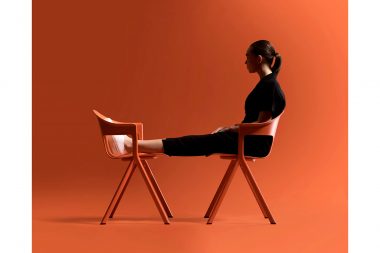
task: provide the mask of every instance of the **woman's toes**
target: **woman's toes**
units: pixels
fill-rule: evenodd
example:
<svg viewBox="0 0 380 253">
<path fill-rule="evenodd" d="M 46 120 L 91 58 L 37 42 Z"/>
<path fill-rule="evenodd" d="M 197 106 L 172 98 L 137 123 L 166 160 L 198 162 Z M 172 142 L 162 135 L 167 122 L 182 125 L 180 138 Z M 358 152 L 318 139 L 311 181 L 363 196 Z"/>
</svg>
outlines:
<svg viewBox="0 0 380 253">
<path fill-rule="evenodd" d="M 115 141 L 118 151 L 121 153 L 125 152 L 124 140 L 124 136 L 122 135 L 113 135 L 113 137 Z"/>
</svg>

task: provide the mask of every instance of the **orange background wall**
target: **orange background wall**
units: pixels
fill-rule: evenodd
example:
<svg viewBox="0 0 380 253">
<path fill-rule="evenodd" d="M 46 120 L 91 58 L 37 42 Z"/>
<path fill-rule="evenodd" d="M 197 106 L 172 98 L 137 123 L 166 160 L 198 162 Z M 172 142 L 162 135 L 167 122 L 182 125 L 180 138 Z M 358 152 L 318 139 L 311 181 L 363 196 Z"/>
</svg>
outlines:
<svg viewBox="0 0 380 253">
<path fill-rule="evenodd" d="M 123 1 L 119 0 L 103 1 L 74 0 L 58 1 L 34 0 L 33 5 L 33 126 L 33 245 L 35 252 L 69 251 L 118 252 L 129 247 L 138 252 L 245 252 L 256 250 L 263 252 L 347 252 L 347 1 L 268 1 L 218 0 L 196 1 Z M 121 218 L 104 226 L 98 225 L 127 164 L 108 158 L 105 154 L 93 108 L 118 121 L 144 122 L 144 138 L 149 139 L 211 133 L 217 127 L 241 122 L 244 117 L 244 100 L 259 80 L 257 74 L 249 74 L 244 63 L 246 49 L 254 40 L 268 39 L 284 59 L 278 80 L 286 96 L 287 108 L 280 122 L 271 157 L 250 165 L 277 224 L 272 226 L 263 218 L 242 173 L 238 170 L 213 225 L 207 228 L 202 218 L 229 163 L 216 157 L 164 157 L 149 163 L 176 218 L 169 227 L 162 225 L 159 215 L 139 173 L 134 175 L 117 213 Z M 141 246 L 138 236 L 143 236 L 150 246 Z"/>
</svg>

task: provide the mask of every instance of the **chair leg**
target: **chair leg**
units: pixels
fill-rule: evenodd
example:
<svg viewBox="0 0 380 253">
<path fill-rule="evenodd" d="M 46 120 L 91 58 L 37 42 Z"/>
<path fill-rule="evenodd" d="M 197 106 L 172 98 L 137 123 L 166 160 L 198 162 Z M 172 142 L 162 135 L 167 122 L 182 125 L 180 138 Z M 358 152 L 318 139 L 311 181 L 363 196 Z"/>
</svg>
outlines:
<svg viewBox="0 0 380 253">
<path fill-rule="evenodd" d="M 169 218 L 172 218 L 173 216 L 167 203 L 162 193 L 150 167 L 147 161 L 146 160 L 142 160 L 142 162 L 145 167 L 147 173 L 160 200 Z"/>
<path fill-rule="evenodd" d="M 232 172 L 235 167 L 235 163 L 237 163 L 237 160 L 232 160 L 221 182 L 219 186 L 207 211 L 205 215 L 204 214 L 204 218 L 209 218 L 211 213 L 214 208 L 216 203 L 219 198 L 222 191 L 229 177 L 230 177 Z"/>
<path fill-rule="evenodd" d="M 112 199 L 102 219 L 100 224 L 102 225 L 106 224 L 107 221 L 109 216 L 115 205 L 117 200 L 118 200 L 122 190 L 129 179 L 131 175 L 132 171 L 131 167 L 133 163 L 133 161 L 132 159 L 128 167 L 125 172 L 123 177 Z"/>
<path fill-rule="evenodd" d="M 232 180 L 234 173 L 235 175 L 237 164 L 238 166 L 237 160 L 232 160 L 229 166 L 228 170 L 232 170 L 231 171 L 225 182 L 224 186 L 219 194 L 219 196 L 214 204 L 214 206 L 211 211 L 210 216 L 207 222 L 207 224 L 212 224 L 213 221 L 219 208 L 222 201 L 225 195 Z"/>
<path fill-rule="evenodd" d="M 109 217 L 109 218 L 113 218 L 114 214 L 115 213 L 122 198 L 132 176 L 135 170 L 137 165 L 135 163 L 132 168 L 131 174 L 130 175 L 126 182 L 120 195 Z"/>
<path fill-rule="evenodd" d="M 258 204 L 261 210 L 264 217 L 265 218 L 269 218 L 269 217 L 264 208 L 262 204 L 262 203 L 257 195 L 256 191 L 252 192 L 254 193 L 254 197 L 255 197 Z M 245 170 L 241 170 L 243 171 L 244 174 L 245 172 Z"/>
<path fill-rule="evenodd" d="M 154 188 L 146 170 L 141 161 L 139 159 L 135 162 L 137 162 L 144 180 L 153 199 L 164 222 L 166 224 L 170 224 L 169 219 L 166 213 L 158 196 Z"/>
<path fill-rule="evenodd" d="M 244 160 L 240 160 L 240 165 L 251 189 L 255 196 L 258 202 L 258 203 L 262 210 L 264 216 L 268 216 L 269 219 L 271 224 L 276 224 L 275 220 L 271 214 L 269 209 L 263 197 L 250 169 L 246 162 Z"/>
</svg>

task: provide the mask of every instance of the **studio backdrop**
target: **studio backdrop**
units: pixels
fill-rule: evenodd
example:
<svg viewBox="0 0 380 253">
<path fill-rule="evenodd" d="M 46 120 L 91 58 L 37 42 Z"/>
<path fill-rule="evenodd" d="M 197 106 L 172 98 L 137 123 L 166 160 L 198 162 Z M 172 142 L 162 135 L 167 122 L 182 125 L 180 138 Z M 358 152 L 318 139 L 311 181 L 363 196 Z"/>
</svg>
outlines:
<svg viewBox="0 0 380 253">
<path fill-rule="evenodd" d="M 32 149 L 33 189 L 33 246 L 36 252 L 81 252 L 85 249 L 92 252 L 105 252 L 105 245 L 112 244 L 108 252 L 117 252 L 125 243 L 139 252 L 155 252 L 147 248 L 139 250 L 139 235 L 156 244 L 154 250 L 166 252 L 224 252 L 258 250 L 262 252 L 346 252 L 347 248 L 347 20 L 347 1 L 308 1 L 294 0 L 284 1 L 238 0 L 176 1 L 172 0 L 152 1 L 104 1 L 74 0 L 60 1 L 34 0 L 33 5 Z M 112 228 L 112 222 L 103 227 L 98 225 L 127 164 L 106 157 L 94 109 L 118 121 L 144 123 L 144 139 L 153 139 L 210 133 L 219 127 L 240 123 L 244 117 L 244 100 L 259 80 L 257 74 L 247 73 L 245 53 L 250 43 L 261 39 L 269 40 L 282 57 L 283 62 L 277 79 L 285 94 L 287 105 L 279 124 L 273 148 L 269 157 L 249 165 L 278 224 L 272 225 L 264 219 L 241 171 L 237 172 L 211 229 L 219 226 L 219 232 L 205 230 L 202 218 L 228 165 L 228 161 L 214 157 L 161 157 L 149 163 L 176 218 L 170 226 L 170 232 L 163 224 L 139 172 L 134 175 L 118 210 L 119 224 L 115 221 L 116 230 L 128 229 L 129 236 L 109 236 L 106 232 Z M 153 230 L 158 228 L 161 234 L 147 232 L 141 223 L 148 216 Z M 192 240 L 186 239 L 190 232 L 179 229 L 182 223 L 192 225 Z M 253 231 L 241 233 L 234 231 L 247 226 Z M 174 240 L 164 245 L 157 242 L 164 238 Z"/>
</svg>

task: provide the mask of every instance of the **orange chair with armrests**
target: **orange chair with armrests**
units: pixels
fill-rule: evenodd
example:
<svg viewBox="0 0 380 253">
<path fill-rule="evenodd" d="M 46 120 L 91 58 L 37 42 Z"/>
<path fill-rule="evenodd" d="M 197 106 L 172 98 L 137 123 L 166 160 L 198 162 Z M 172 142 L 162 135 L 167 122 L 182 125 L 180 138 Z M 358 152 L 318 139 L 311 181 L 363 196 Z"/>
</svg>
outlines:
<svg viewBox="0 0 380 253">
<path fill-rule="evenodd" d="M 265 218 L 269 218 L 270 224 L 276 224 L 276 223 L 270 211 L 258 186 L 248 165 L 247 160 L 255 162 L 256 159 L 262 159 L 268 157 L 272 149 L 277 128 L 280 118 L 283 115 L 284 111 L 275 118 L 267 121 L 258 123 L 242 123 L 238 124 L 238 154 L 215 154 L 220 155 L 220 159 L 226 159 L 231 160 L 230 164 L 206 213 L 204 217 L 208 219 L 207 224 L 212 224 L 218 210 L 225 195 L 232 180 L 234 174 L 239 164 L 245 177 L 254 195 Z M 273 137 L 272 145 L 267 155 L 263 157 L 244 156 L 244 137 L 248 135 L 268 135 Z"/>
<path fill-rule="evenodd" d="M 105 149 L 108 156 L 113 159 L 118 159 L 129 162 L 128 166 L 116 191 L 102 219 L 100 224 L 106 224 L 108 218 L 112 218 L 116 210 L 130 180 L 137 166 L 140 169 L 142 176 L 156 205 L 164 223 L 168 224 L 170 223 L 168 217 L 173 217 L 168 205 L 158 185 L 148 164 L 147 159 L 154 159 L 158 157 L 159 153 L 139 153 L 138 149 L 137 140 L 143 140 L 143 123 L 128 123 L 116 121 L 106 117 L 94 109 L 93 111 L 98 120 Z M 113 138 L 113 135 L 127 135 L 131 137 L 133 142 L 133 153 L 120 152 Z"/>
</svg>

